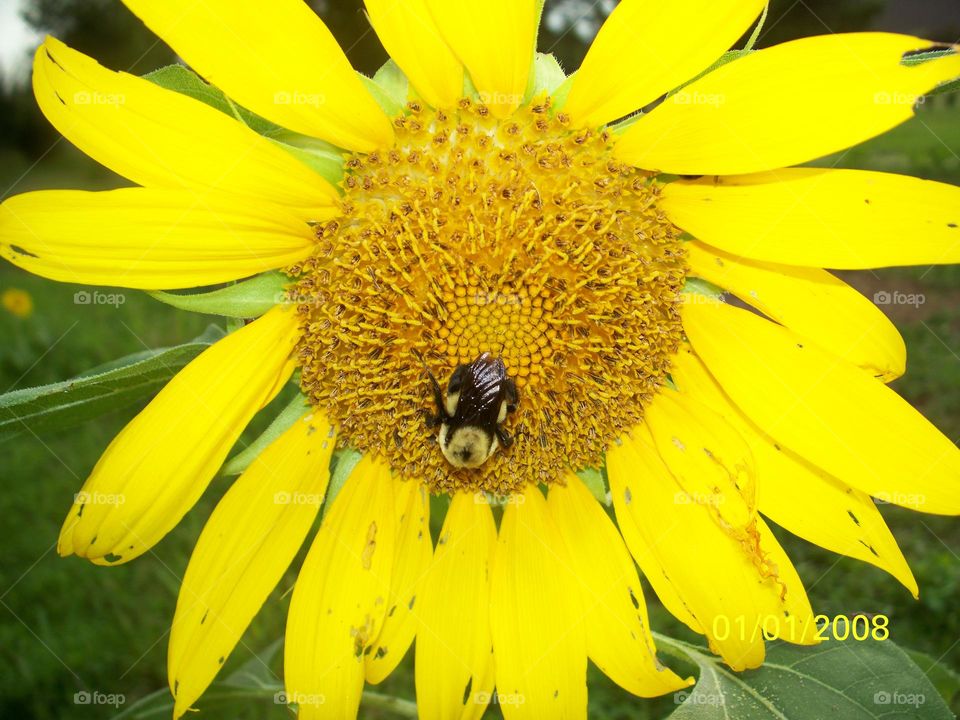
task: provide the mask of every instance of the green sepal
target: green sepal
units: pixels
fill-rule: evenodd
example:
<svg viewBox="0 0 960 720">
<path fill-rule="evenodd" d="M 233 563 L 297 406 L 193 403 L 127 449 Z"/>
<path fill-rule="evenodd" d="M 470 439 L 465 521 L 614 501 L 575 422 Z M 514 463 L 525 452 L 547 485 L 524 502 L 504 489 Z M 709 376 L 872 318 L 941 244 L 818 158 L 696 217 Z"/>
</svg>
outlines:
<svg viewBox="0 0 960 720">
<path fill-rule="evenodd" d="M 605 468 L 585 468 L 580 470 L 576 471 L 576 475 L 582 480 L 584 484 L 591 493 L 601 504 L 609 506 L 610 502 L 607 486 Z"/>
<path fill-rule="evenodd" d="M 331 461 L 331 474 L 323 509 L 324 517 L 356 466 L 363 457 L 362 453 L 352 448 L 345 448 L 334 452 Z"/>
<path fill-rule="evenodd" d="M 220 474 L 224 476 L 232 476 L 242 474 L 260 454 L 273 442 L 291 427 L 301 417 L 308 411 L 309 405 L 306 397 L 298 393 L 284 409 L 277 415 L 264 432 L 259 435 L 252 443 L 228 460 L 221 469 Z"/>
<path fill-rule="evenodd" d="M 693 294 L 705 296 L 712 298 L 717 301 L 721 300 L 726 293 L 724 289 L 704 279 L 695 277 L 687 277 L 681 292 L 688 294 Z"/>
<path fill-rule="evenodd" d="M 393 59 L 388 59 L 373 76 L 373 80 L 392 100 L 396 104 L 404 108 L 413 91 L 408 79 L 401 69 Z"/>
<path fill-rule="evenodd" d="M 334 186 L 338 186 L 344 175 L 343 163 L 347 152 L 328 142 L 315 138 L 290 131 L 280 129 L 268 138 L 276 143 Z"/>
<path fill-rule="evenodd" d="M 234 103 L 217 87 L 206 82 L 191 70 L 182 65 L 174 64 L 159 69 L 143 76 L 147 80 L 164 88 L 191 97 L 234 117 L 259 134 L 266 135 L 280 129 L 277 125 Z"/>
<path fill-rule="evenodd" d="M 946 48 L 944 49 L 927 51 L 910 55 L 902 60 L 902 65 L 913 66 L 952 55 L 957 54 L 956 48 Z M 927 94 L 932 96 L 960 91 L 960 78 L 945 82 L 939 85 Z"/>
<path fill-rule="evenodd" d="M 361 73 L 356 73 L 367 89 L 388 117 L 394 117 L 399 115 L 405 110 L 409 85 L 406 77 L 393 60 L 388 60 L 377 72 L 372 79 Z"/>
<path fill-rule="evenodd" d="M 952 55 L 957 54 L 957 51 L 952 48 L 942 48 L 942 49 L 919 52 L 908 55 L 902 59 L 901 64 L 908 66 L 913 66 L 918 65 Z"/>
<path fill-rule="evenodd" d="M 574 79 L 576 76 L 576 70 L 572 73 L 565 77 L 564 81 L 555 88 L 551 96 L 552 100 L 552 110 L 556 112 L 561 110 L 565 104 L 573 84 Z"/>
<path fill-rule="evenodd" d="M 291 280 L 281 272 L 271 271 L 217 290 L 206 292 L 184 294 L 161 291 L 154 291 L 147 294 L 159 301 L 185 311 L 236 318 L 255 318 L 261 316 L 276 305 L 285 301 L 285 287 Z"/>
<path fill-rule="evenodd" d="M 723 66 L 748 55 L 754 52 L 754 48 L 767 19 L 769 8 L 769 1 L 765 6 L 760 18 L 744 48 L 727 51 L 709 67 L 698 75 L 669 92 L 665 97 L 669 98 L 684 88 Z M 637 121 L 644 116 L 644 113 L 637 112 L 610 127 L 616 135 L 624 132 Z"/>
<path fill-rule="evenodd" d="M 547 54 L 537 52 L 534 63 L 534 96 L 545 93 L 555 100 L 555 92 L 566 82 L 567 77 L 556 57 L 552 54 Z"/>
<path fill-rule="evenodd" d="M 144 78 L 164 88 L 189 96 L 233 117 L 257 133 L 273 141 L 334 185 L 339 183 L 343 175 L 343 150 L 327 142 L 287 130 L 235 104 L 217 87 L 208 83 L 186 67 L 179 65 L 171 65 L 148 74 Z"/>
</svg>

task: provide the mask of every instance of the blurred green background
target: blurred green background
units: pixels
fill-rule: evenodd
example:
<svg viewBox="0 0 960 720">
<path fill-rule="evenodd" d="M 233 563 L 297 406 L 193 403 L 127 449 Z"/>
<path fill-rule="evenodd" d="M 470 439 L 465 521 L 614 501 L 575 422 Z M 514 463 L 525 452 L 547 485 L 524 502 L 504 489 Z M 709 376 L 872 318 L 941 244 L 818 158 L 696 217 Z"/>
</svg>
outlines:
<svg viewBox="0 0 960 720">
<path fill-rule="evenodd" d="M 112 716 L 112 708 L 74 704 L 74 692 L 122 693 L 126 704 L 165 686 L 166 639 L 181 576 L 202 524 L 228 483 L 217 480 L 200 504 L 155 551 L 130 564 L 104 570 L 75 559 L 57 559 L 54 545 L 65 511 L 104 447 L 138 409 L 128 408 L 66 432 L 37 436 L 27 431 L 0 446 L 0 511 L 5 535 L 0 572 L 0 718 L 79 718 Z M 960 665 L 960 522 L 884 506 L 884 512 L 922 587 L 919 601 L 879 570 L 820 550 L 783 532 L 778 533 L 804 579 L 816 611 L 827 614 L 883 613 L 891 617 L 891 639 L 956 671 Z M 65 379 L 119 356 L 190 339 L 216 318 L 186 315 L 129 290 L 120 306 L 74 304 L 77 287 L 49 282 L 0 265 L 0 294 L 12 288 L 28 292 L 34 308 L 25 318 L 0 306 L 0 392 Z M 905 335 L 909 351 L 908 374 L 894 386 L 955 441 L 960 433 L 960 268 L 916 268 L 845 274 L 845 278 L 870 296 L 882 292 L 922 296 L 923 303 L 884 306 Z M 125 184 L 60 139 L 35 108 L 24 73 L 9 71 L 15 52 L 10 44 L 3 55 L 8 68 L 0 87 L 0 196 L 44 188 L 102 189 Z M 141 74 L 173 61 L 173 56 L 116 0 L 37 0 L 19 6 L 33 31 L 52 33 L 111 67 Z M 960 8 L 955 0 L 775 2 L 759 46 L 826 31 L 887 29 L 955 42 L 960 34 Z M 960 104 L 955 94 L 924 102 L 918 117 L 885 136 L 817 164 L 898 172 L 960 184 Z M 549 1 L 539 49 L 556 53 L 567 69 L 577 67 L 591 36 L 615 2 Z M 312 2 L 360 70 L 373 72 L 386 56 L 368 27 L 358 2 Z M 289 572 L 228 662 L 224 675 L 241 666 L 281 635 L 294 574 Z M 591 668 L 591 718 L 658 718 L 675 707 L 671 698 L 644 702 L 629 697 Z M 217 710 L 214 702 L 201 703 L 205 717 L 286 717 L 286 710 L 266 700 Z M 413 698 L 412 664 L 409 656 L 383 691 Z M 667 634 L 684 634 L 647 591 L 654 628 Z M 391 717 L 389 711 L 364 708 L 361 717 Z M 2 0 L 8 17 L 18 9 L 14 0 Z"/>
</svg>

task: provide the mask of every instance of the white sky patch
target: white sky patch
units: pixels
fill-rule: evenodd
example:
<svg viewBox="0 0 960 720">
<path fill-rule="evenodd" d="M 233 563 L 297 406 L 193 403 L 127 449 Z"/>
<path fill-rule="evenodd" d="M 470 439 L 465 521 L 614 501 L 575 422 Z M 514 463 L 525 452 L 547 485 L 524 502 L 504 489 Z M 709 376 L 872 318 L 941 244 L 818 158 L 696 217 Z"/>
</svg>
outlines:
<svg viewBox="0 0 960 720">
<path fill-rule="evenodd" d="M 24 22 L 20 14 L 24 0 L 0 0 L 0 74 L 6 80 L 23 82 L 28 78 L 32 53 L 42 40 L 42 34 L 36 32 Z"/>
</svg>

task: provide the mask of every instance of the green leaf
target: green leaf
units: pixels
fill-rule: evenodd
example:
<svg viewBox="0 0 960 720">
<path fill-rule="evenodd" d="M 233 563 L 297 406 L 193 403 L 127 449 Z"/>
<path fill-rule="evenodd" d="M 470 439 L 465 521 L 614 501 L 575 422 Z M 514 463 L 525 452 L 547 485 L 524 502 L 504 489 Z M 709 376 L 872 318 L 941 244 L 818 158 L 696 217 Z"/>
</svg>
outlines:
<svg viewBox="0 0 960 720">
<path fill-rule="evenodd" d="M 25 430 L 38 433 L 71 427 L 117 408 L 133 404 L 158 392 L 172 376 L 217 340 L 224 336 L 224 330 L 211 324 L 201 336 L 183 345 L 137 353 L 96 369 L 90 373 L 67 381 L 14 391 L 0 396 L 0 439 L 15 435 Z"/>
<path fill-rule="evenodd" d="M 295 423 L 306 411 L 309 406 L 305 397 L 298 393 L 294 398 L 276 417 L 261 435 L 256 438 L 252 443 L 227 461 L 221 470 L 221 475 L 228 476 L 238 475 L 245 471 L 261 452 Z"/>
<path fill-rule="evenodd" d="M 278 678 L 271 668 L 276 657 L 283 645 L 285 639 L 281 637 L 256 654 L 239 668 L 223 679 L 222 684 L 235 688 L 258 689 L 276 689 L 278 685 Z"/>
<path fill-rule="evenodd" d="M 152 297 L 164 303 L 186 311 L 238 318 L 254 318 L 264 314 L 275 305 L 284 302 L 285 285 L 291 282 L 283 273 L 275 271 L 261 274 L 250 279 L 214 291 L 186 294 L 178 294 L 161 291 L 148 292 Z"/>
<path fill-rule="evenodd" d="M 283 638 L 279 638 L 261 651 L 255 654 L 237 670 L 222 680 L 212 683 L 197 704 L 207 718 L 214 711 L 216 717 L 236 717 L 240 707 L 247 711 L 254 701 L 266 706 L 256 713 L 256 717 L 291 718 L 289 702 L 296 700 L 288 696 L 279 677 L 273 670 L 277 656 L 283 646 Z M 113 720 L 145 720 L 149 718 L 170 718 L 175 703 L 168 689 L 163 688 L 141 698 L 124 708 L 122 712 L 113 716 Z M 361 697 L 361 707 L 378 711 L 386 711 L 394 716 L 417 718 L 416 704 L 409 700 L 377 692 L 364 691 Z M 382 713 L 377 713 L 377 717 L 383 717 Z"/>
<path fill-rule="evenodd" d="M 576 474 L 584 483 L 593 496 L 601 503 L 605 505 L 609 505 L 604 470 L 595 468 L 586 468 L 576 472 Z"/>
<path fill-rule="evenodd" d="M 960 675 L 948 667 L 943 663 L 924 653 L 912 650 L 905 650 L 911 659 L 924 673 L 937 690 L 941 697 L 952 708 L 954 701 L 960 700 Z"/>
<path fill-rule="evenodd" d="M 930 92 L 929 95 L 934 96 L 943 94 L 952 93 L 960 91 L 960 79 L 955 79 L 957 80 L 950 81 L 939 86 Z"/>
<path fill-rule="evenodd" d="M 351 448 L 347 448 L 335 452 L 331 463 L 332 469 L 323 511 L 324 516 L 330 507 L 350 475 L 363 456 L 360 452 Z"/>
<path fill-rule="evenodd" d="M 277 125 L 235 104 L 218 88 L 208 83 L 183 65 L 176 64 L 161 68 L 145 75 L 144 78 L 162 87 L 194 98 L 238 119 L 259 134 L 266 134 L 279 129 Z"/>
<path fill-rule="evenodd" d="M 922 671 L 912 662 L 906 653 L 890 641 L 825 640 L 818 646 L 798 646 L 778 641 L 767 644 L 767 658 L 760 669 L 736 673 L 705 648 L 655 634 L 657 644 L 666 654 L 692 661 L 700 668 L 699 679 L 694 687 L 674 694 L 674 700 L 679 706 L 669 717 L 673 720 L 796 720 L 834 718 L 846 720 L 860 720 L 921 717 L 927 720 L 951 720 L 953 716 Z"/>
</svg>

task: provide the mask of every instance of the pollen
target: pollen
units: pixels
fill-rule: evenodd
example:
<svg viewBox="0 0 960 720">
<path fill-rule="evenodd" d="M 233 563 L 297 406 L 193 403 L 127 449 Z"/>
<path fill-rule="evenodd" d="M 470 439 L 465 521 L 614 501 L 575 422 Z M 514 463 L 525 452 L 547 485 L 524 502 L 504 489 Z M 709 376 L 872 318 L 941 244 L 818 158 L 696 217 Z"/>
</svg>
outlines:
<svg viewBox="0 0 960 720">
<path fill-rule="evenodd" d="M 644 408 L 663 385 L 681 338 L 680 297 L 686 270 L 681 235 L 657 207 L 660 185 L 650 176 L 613 159 L 614 135 L 608 131 L 576 128 L 543 97 L 506 120 L 496 120 L 485 106 L 465 99 L 452 109 L 430 111 L 413 102 L 394 122 L 396 141 L 391 149 L 347 158 L 340 217 L 317 227 L 313 256 L 288 271 L 296 281 L 289 291 L 301 317 L 302 335 L 297 354 L 302 391 L 338 427 L 339 443 L 382 456 L 400 476 L 428 483 L 434 491 L 481 490 L 503 496 L 530 483 L 561 483 L 566 470 L 602 466 L 605 448 L 643 419 Z M 518 389 L 519 401 L 503 427 L 515 440 L 475 469 L 454 468 L 444 457 L 428 419 L 436 410 L 427 367 L 444 387 L 454 369 L 486 353 L 502 358 Z"/>
</svg>

